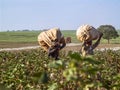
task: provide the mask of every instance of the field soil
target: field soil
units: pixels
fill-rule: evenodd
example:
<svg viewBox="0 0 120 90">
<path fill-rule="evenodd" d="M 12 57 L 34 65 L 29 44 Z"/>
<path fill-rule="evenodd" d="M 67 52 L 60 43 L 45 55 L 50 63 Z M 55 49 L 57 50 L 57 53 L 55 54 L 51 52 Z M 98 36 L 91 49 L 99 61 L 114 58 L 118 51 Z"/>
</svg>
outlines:
<svg viewBox="0 0 120 90">
<path fill-rule="evenodd" d="M 14 43 L 0 43 L 0 51 L 7 50 L 17 50 L 30 49 L 34 49 L 39 47 L 38 43 L 37 42 L 33 43 L 16 43 L 12 42 Z M 71 44 L 67 44 L 67 46 L 62 50 L 69 51 L 79 51 L 81 47 L 81 44 L 79 43 L 69 43 Z M 99 44 L 99 46 L 95 49 L 99 49 L 103 48 L 101 49 L 106 48 L 111 48 L 115 49 L 116 48 L 120 49 L 120 44 Z"/>
<path fill-rule="evenodd" d="M 39 44 L 36 42 L 21 42 L 23 43 L 19 42 L 0 42 L 0 48 L 18 48 L 22 47 L 35 46 Z"/>
<path fill-rule="evenodd" d="M 99 44 L 99 46 L 95 49 L 99 49 L 112 48 L 112 49 L 119 48 L 120 50 L 120 44 Z M 81 49 L 81 45 L 75 45 L 71 46 L 68 46 L 63 49 L 63 50 L 70 51 L 68 50 L 75 51 L 79 51 Z"/>
</svg>

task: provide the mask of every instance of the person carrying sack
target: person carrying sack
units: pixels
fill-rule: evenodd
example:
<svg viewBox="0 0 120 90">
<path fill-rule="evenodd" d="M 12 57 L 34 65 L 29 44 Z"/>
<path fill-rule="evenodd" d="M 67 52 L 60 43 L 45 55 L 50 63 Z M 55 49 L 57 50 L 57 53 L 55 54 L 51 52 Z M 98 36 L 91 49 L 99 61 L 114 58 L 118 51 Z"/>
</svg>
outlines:
<svg viewBox="0 0 120 90">
<path fill-rule="evenodd" d="M 86 56 L 88 54 L 93 54 L 93 50 L 99 45 L 101 38 L 103 35 L 104 34 L 100 32 L 92 26 L 91 26 L 87 24 L 81 26 L 77 29 L 76 33 L 77 39 L 82 42 L 82 46 L 81 51 L 83 56 Z M 93 45 L 92 42 L 93 40 L 97 40 Z"/>
<path fill-rule="evenodd" d="M 60 59 L 58 58 L 59 54 L 59 50 L 60 50 L 66 46 L 65 39 L 61 32 L 59 28 L 54 28 L 41 32 L 38 36 L 38 42 L 42 49 L 46 51 L 47 53 L 48 51 L 48 56 L 55 58 L 55 60 Z"/>
</svg>

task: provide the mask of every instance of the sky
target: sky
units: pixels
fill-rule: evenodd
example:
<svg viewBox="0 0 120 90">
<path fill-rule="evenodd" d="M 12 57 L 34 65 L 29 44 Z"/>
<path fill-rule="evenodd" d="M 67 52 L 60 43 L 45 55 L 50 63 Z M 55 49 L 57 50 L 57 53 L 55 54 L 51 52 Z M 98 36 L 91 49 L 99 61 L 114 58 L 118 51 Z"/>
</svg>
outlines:
<svg viewBox="0 0 120 90">
<path fill-rule="evenodd" d="M 96 28 L 97 28 L 101 25 L 113 25 L 116 29 L 120 29 L 120 0 L 0 0 L 0 31 L 15 30 L 23 30 L 27 29 L 32 30 L 38 30 L 47 29 L 55 27 L 61 28 L 59 29 L 64 30 L 75 30 L 80 26 L 84 24 L 88 24 L 93 26 Z"/>
</svg>

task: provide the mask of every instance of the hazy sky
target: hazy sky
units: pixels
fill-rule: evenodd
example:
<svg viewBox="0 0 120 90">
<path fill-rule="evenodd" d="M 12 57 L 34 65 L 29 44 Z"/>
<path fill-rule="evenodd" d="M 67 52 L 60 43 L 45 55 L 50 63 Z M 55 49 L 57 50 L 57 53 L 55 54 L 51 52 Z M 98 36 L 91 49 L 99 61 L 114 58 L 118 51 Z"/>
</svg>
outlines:
<svg viewBox="0 0 120 90">
<path fill-rule="evenodd" d="M 45 29 L 54 27 L 58 27 L 61 29 L 77 29 L 80 25 L 84 24 L 88 24 L 92 25 L 96 28 L 104 24 L 109 24 L 113 25 L 116 29 L 120 29 L 120 0 L 0 0 L 0 31 L 7 30 L 24 30 L 22 29 L 36 30 Z"/>
</svg>

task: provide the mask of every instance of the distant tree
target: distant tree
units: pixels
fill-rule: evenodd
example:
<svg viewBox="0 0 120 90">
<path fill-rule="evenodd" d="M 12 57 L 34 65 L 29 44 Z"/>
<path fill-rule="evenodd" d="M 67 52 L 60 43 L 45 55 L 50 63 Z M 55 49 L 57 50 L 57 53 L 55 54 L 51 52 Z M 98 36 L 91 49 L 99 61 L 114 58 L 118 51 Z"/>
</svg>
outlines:
<svg viewBox="0 0 120 90">
<path fill-rule="evenodd" d="M 30 31 L 27 29 L 23 29 L 25 30 L 21 30 L 24 31 Z"/>
<path fill-rule="evenodd" d="M 100 25 L 102 26 L 98 27 L 98 30 L 103 33 L 103 38 L 108 40 L 108 43 L 110 43 L 110 39 L 114 38 L 114 39 L 118 37 L 119 37 L 118 33 L 115 28 L 111 25 Z"/>
</svg>

